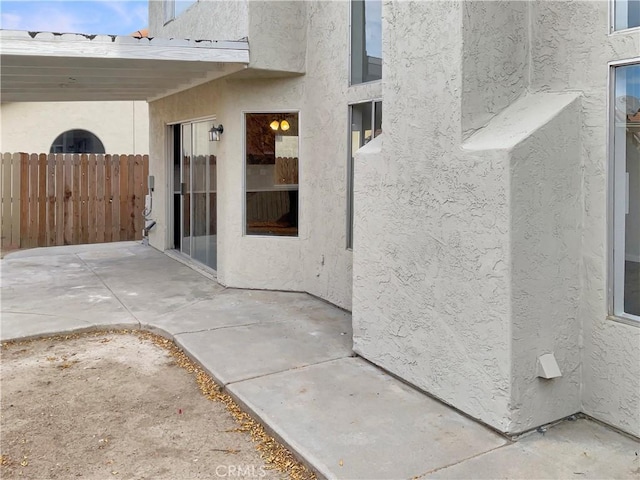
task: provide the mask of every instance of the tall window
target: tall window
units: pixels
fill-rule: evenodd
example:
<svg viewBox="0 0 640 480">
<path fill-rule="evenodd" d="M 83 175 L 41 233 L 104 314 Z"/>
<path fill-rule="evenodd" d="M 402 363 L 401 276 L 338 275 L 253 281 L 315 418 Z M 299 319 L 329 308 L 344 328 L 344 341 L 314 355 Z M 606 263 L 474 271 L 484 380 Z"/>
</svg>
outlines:
<svg viewBox="0 0 640 480">
<path fill-rule="evenodd" d="M 351 0 L 351 84 L 358 84 L 382 79 L 382 5 L 381 0 Z"/>
<path fill-rule="evenodd" d="M 284 113 L 245 113 L 246 191 L 246 219 L 245 230 L 247 235 L 290 236 L 298 236 L 298 168 L 299 136 L 298 113 L 294 112 Z"/>
<path fill-rule="evenodd" d="M 640 62 L 615 67 L 612 72 L 614 90 L 613 115 L 613 247 L 613 314 L 640 321 Z"/>
<path fill-rule="evenodd" d="M 382 132 L 382 101 L 373 101 L 364 103 L 354 104 L 349 107 L 349 117 L 350 129 L 348 142 L 349 146 L 348 166 L 347 170 L 348 174 L 347 203 L 347 248 L 353 248 L 354 200 L 354 155 L 357 150 Z"/>
<path fill-rule="evenodd" d="M 50 148 L 50 153 L 85 153 L 104 154 L 105 150 L 104 146 L 100 139 L 94 134 L 89 131 L 80 129 L 66 131 L 58 136 L 54 141 Z"/>
<path fill-rule="evenodd" d="M 164 14 L 164 22 L 165 24 L 172 20 L 176 18 L 185 11 L 193 4 L 199 0 L 163 0 Z"/>
<path fill-rule="evenodd" d="M 640 0 L 613 0 L 613 11 L 612 15 L 613 19 L 613 30 L 622 30 L 636 27 L 640 27 Z"/>
</svg>

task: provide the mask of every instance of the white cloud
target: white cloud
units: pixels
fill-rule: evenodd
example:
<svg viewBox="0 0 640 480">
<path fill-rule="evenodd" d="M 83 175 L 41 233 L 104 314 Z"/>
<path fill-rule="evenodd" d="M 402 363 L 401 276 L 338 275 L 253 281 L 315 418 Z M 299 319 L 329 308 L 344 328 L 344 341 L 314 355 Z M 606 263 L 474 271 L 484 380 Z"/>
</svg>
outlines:
<svg viewBox="0 0 640 480">
<path fill-rule="evenodd" d="M 86 20 L 70 13 L 65 13 L 49 8 L 42 8 L 30 12 L 28 16 L 11 13 L 2 13 L 2 29 L 18 30 L 41 31 L 60 32 L 64 33 L 69 32 L 80 32 L 86 23 Z"/>
<path fill-rule="evenodd" d="M 1 18 L 0 28 L 4 29 L 13 30 L 20 30 L 22 23 L 22 18 L 20 15 L 8 13 L 2 13 Z"/>
<path fill-rule="evenodd" d="M 115 13 L 117 21 L 122 25 L 128 25 L 137 29 L 146 26 L 148 22 L 147 9 L 146 2 L 134 1 L 125 1 L 99 0 L 98 2 Z"/>
</svg>

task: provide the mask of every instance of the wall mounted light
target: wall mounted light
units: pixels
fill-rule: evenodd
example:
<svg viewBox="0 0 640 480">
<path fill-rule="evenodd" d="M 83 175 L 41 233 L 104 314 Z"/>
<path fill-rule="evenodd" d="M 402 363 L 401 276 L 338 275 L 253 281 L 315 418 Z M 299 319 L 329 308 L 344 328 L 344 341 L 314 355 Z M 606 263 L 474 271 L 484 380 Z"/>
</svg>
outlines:
<svg viewBox="0 0 640 480">
<path fill-rule="evenodd" d="M 221 123 L 218 127 L 212 126 L 212 127 L 209 131 L 209 141 L 220 141 L 220 136 L 223 132 L 224 131 L 223 126 Z"/>
<path fill-rule="evenodd" d="M 276 131 L 279 129 L 280 125 L 279 121 L 277 120 L 275 120 L 270 123 L 270 128 L 275 131 Z"/>
</svg>

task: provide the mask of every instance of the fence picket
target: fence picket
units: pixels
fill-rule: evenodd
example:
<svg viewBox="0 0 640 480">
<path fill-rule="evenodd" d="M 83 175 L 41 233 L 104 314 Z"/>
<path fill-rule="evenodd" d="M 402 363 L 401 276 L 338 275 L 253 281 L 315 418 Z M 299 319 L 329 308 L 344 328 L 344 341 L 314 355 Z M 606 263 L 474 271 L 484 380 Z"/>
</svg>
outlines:
<svg viewBox="0 0 640 480">
<path fill-rule="evenodd" d="M 104 155 L 104 192 L 103 196 L 104 200 L 104 215 L 103 242 L 112 242 L 112 204 L 112 188 L 111 184 L 112 174 L 111 155 Z"/>
<path fill-rule="evenodd" d="M 80 158 L 79 154 L 73 154 L 73 190 L 72 194 L 73 206 L 73 225 L 72 234 L 73 244 L 80 244 L 80 231 L 77 227 L 80 223 L 80 210 L 81 206 L 80 201 Z"/>
<path fill-rule="evenodd" d="M 20 191 L 22 200 L 20 206 L 21 215 L 20 222 L 20 236 L 21 240 L 20 245 L 22 247 L 28 246 L 28 233 L 29 211 L 29 199 L 28 195 L 29 185 L 29 161 L 30 157 L 29 154 L 24 153 L 20 153 Z"/>
<path fill-rule="evenodd" d="M 129 157 L 125 155 L 121 155 L 120 158 L 120 240 L 129 240 L 128 232 L 129 216 L 129 204 L 130 206 L 129 197 Z"/>
<path fill-rule="evenodd" d="M 55 245 L 64 245 L 64 163 L 62 154 L 55 154 L 56 189 L 56 195 L 55 216 L 56 220 L 55 224 L 56 232 L 55 239 L 56 237 Z"/>
<path fill-rule="evenodd" d="M 98 155 L 96 159 L 97 176 L 96 187 L 96 243 L 104 243 L 105 216 L 104 207 L 104 195 L 105 187 L 104 183 L 105 179 L 104 170 L 104 155 Z"/>
<path fill-rule="evenodd" d="M 55 215 L 56 211 L 55 207 L 56 197 L 56 191 L 55 154 L 49 154 L 47 158 L 47 205 L 46 203 L 47 213 L 46 240 L 46 246 L 51 246 L 56 245 L 56 236 Z"/>
<path fill-rule="evenodd" d="M 97 177 L 97 161 L 95 153 L 88 156 L 89 175 L 88 178 L 88 184 L 89 188 L 88 193 L 88 243 L 95 243 L 97 235 L 96 232 L 96 197 L 97 183 L 96 185 Z"/>
<path fill-rule="evenodd" d="M 39 157 L 38 154 L 31 154 L 29 160 L 29 213 L 28 236 L 28 247 L 37 247 L 37 236 L 38 228 L 37 224 L 38 218 L 38 202 L 37 198 L 38 192 L 38 161 Z"/>
<path fill-rule="evenodd" d="M 88 243 L 89 231 L 88 194 L 88 186 L 89 182 L 88 171 L 88 154 L 80 154 L 80 199 L 81 203 L 80 220 L 80 225 L 75 228 L 80 228 L 80 243 L 84 244 Z"/>
<path fill-rule="evenodd" d="M 38 190 L 37 194 L 38 204 L 37 206 L 38 214 L 36 230 L 37 234 L 37 245 L 47 245 L 46 229 L 47 223 L 46 224 L 47 217 L 46 213 L 47 199 L 46 195 L 47 191 L 46 185 L 47 179 L 47 154 L 38 154 Z"/>
<path fill-rule="evenodd" d="M 20 188 L 21 180 L 21 154 L 14 154 L 11 159 L 12 167 L 12 180 L 11 185 L 12 199 L 11 240 L 10 242 L 12 246 L 18 247 L 20 246 L 21 236 L 20 228 L 21 224 L 21 192 Z"/>
<path fill-rule="evenodd" d="M 142 212 L 144 208 L 143 170 L 143 160 L 141 155 L 135 155 L 134 160 L 134 180 L 135 184 L 134 187 L 133 210 L 134 214 L 132 218 L 133 234 L 132 240 L 142 238 L 141 233 L 143 220 L 140 212 Z"/>
<path fill-rule="evenodd" d="M 2 155 L 1 173 L 2 179 L 1 184 L 2 192 L 0 196 L 2 200 L 1 225 L 1 245 L 4 247 L 11 245 L 11 230 L 12 226 L 11 222 L 12 214 L 12 193 L 11 189 L 12 179 L 12 156 L 8 152 Z"/>
<path fill-rule="evenodd" d="M 113 191 L 112 210 L 113 214 L 112 221 L 112 241 L 120 241 L 120 167 L 120 155 L 113 155 L 112 160 L 113 175 L 112 178 L 112 193 Z"/>
</svg>

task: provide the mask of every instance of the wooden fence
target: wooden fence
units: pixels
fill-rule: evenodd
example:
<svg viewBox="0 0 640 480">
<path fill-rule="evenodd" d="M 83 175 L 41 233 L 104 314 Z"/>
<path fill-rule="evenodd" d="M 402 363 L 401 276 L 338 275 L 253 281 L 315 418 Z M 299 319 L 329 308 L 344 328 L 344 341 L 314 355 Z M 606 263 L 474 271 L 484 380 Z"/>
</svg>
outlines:
<svg viewBox="0 0 640 480">
<path fill-rule="evenodd" d="M 142 214 L 146 192 L 149 160 L 147 155 L 44 154 L 6 153 L 2 155 L 1 181 L 2 189 L 2 247 L 31 247 L 95 243 L 141 239 L 144 222 Z"/>
</svg>

